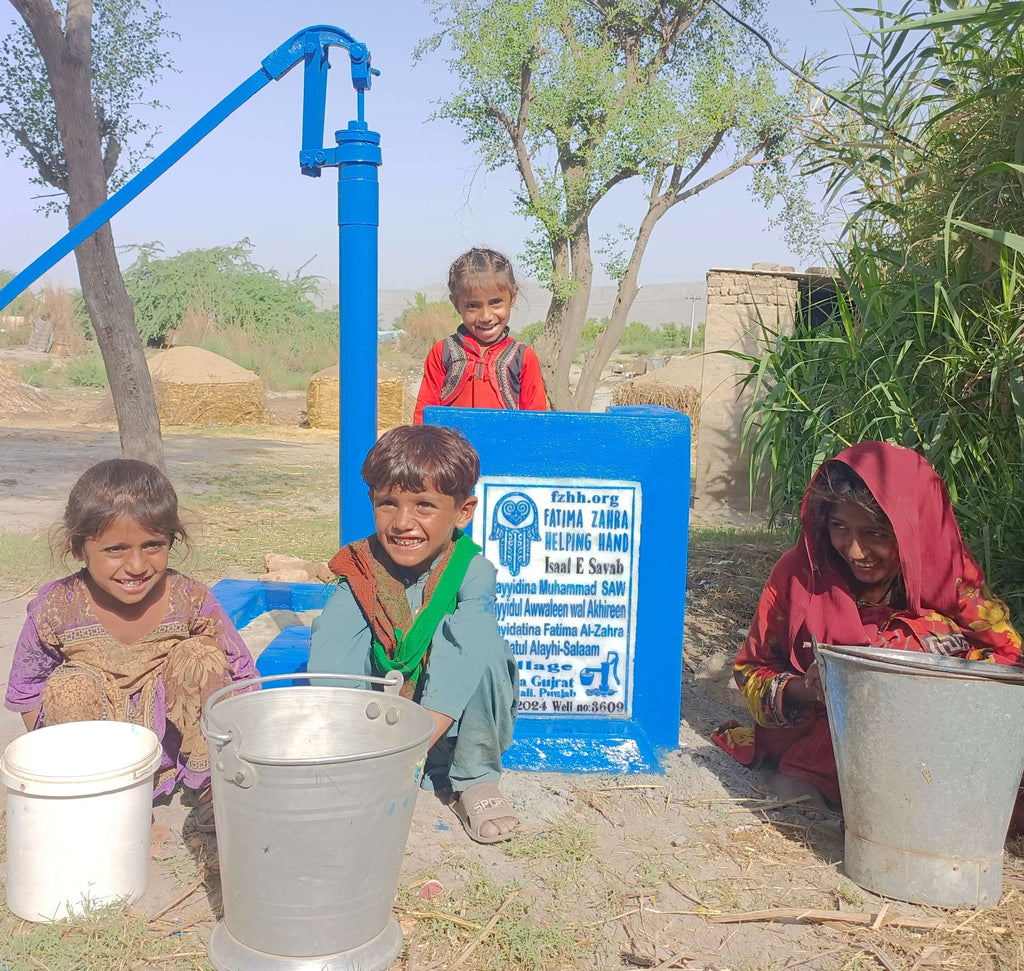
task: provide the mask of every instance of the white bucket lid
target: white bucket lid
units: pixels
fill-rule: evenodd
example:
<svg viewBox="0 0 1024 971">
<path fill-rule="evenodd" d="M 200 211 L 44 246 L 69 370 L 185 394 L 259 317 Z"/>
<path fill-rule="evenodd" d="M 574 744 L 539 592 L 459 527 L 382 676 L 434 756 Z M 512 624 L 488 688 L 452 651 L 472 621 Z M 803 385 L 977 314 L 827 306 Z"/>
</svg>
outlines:
<svg viewBox="0 0 1024 971">
<path fill-rule="evenodd" d="M 113 721 L 83 721 L 44 727 L 21 736 L 10 743 L 0 758 L 0 781 L 11 790 L 29 794 L 51 796 L 76 796 L 124 788 L 152 775 L 160 764 L 162 752 L 160 743 L 154 732 L 143 726 Z"/>
</svg>

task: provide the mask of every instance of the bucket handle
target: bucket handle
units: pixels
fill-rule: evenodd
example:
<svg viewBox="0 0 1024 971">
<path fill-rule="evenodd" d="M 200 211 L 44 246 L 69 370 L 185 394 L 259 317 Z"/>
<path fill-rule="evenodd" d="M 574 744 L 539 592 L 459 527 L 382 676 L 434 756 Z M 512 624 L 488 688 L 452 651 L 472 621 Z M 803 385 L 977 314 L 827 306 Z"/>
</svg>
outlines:
<svg viewBox="0 0 1024 971">
<path fill-rule="evenodd" d="M 212 714 L 212 709 L 215 704 L 229 695 L 256 687 L 261 687 L 266 683 L 296 679 L 298 673 L 288 673 L 257 677 L 232 683 L 212 694 L 205 703 L 202 718 L 202 730 L 208 740 L 213 741 L 222 746 L 226 745 L 233 739 L 233 732 L 228 728 L 223 728 L 215 724 Z M 324 680 L 339 681 L 360 681 L 368 684 L 381 686 L 385 694 L 398 696 L 404 680 L 400 671 L 392 670 L 385 677 L 357 674 L 319 673 L 302 673 L 302 678 L 314 678 L 318 681 Z"/>
<path fill-rule="evenodd" d="M 810 646 L 812 652 L 815 659 L 822 671 L 820 682 L 823 692 L 827 692 L 827 686 L 828 680 L 824 673 L 827 669 L 827 662 L 824 656 L 822 656 L 819 650 L 823 645 L 819 642 L 814 634 L 811 634 L 809 646 L 805 641 L 804 647 Z"/>
</svg>

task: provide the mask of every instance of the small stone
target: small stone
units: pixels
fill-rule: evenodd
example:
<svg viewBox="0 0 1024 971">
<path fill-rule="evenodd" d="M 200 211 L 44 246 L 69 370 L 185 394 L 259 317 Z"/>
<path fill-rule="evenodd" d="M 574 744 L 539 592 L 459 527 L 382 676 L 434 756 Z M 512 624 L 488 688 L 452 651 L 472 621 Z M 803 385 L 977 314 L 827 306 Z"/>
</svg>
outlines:
<svg viewBox="0 0 1024 971">
<path fill-rule="evenodd" d="M 437 879 L 428 880 L 418 891 L 418 896 L 423 900 L 428 901 L 444 891 L 443 885 Z"/>
<path fill-rule="evenodd" d="M 327 562 L 321 562 L 317 567 L 315 574 L 315 578 L 320 581 L 327 583 L 335 579 L 335 575 L 329 566 Z"/>
<path fill-rule="evenodd" d="M 311 577 L 308 571 L 304 569 L 282 569 L 266 574 L 259 579 L 275 582 L 306 583 L 311 582 Z"/>
</svg>

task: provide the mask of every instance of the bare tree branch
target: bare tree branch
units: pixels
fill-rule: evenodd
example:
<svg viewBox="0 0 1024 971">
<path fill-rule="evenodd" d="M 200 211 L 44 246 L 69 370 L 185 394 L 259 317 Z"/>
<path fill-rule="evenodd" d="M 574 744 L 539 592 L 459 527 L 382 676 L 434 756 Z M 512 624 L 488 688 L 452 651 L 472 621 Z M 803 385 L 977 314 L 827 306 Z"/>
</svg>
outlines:
<svg viewBox="0 0 1024 971">
<path fill-rule="evenodd" d="M 67 180 L 57 167 L 56 162 L 45 150 L 34 142 L 24 128 L 14 127 L 9 115 L 0 115 L 0 125 L 9 131 L 31 158 L 42 180 L 62 192 L 67 192 Z"/>
</svg>

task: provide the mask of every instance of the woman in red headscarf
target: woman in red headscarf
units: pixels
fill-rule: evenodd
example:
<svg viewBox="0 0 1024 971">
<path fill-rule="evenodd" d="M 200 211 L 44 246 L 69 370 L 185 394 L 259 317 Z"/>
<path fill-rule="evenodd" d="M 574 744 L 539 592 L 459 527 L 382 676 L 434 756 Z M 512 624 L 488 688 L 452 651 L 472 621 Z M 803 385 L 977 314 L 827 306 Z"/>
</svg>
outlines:
<svg viewBox="0 0 1024 971">
<path fill-rule="evenodd" d="M 776 768 L 771 785 L 782 799 L 805 797 L 814 808 L 840 803 L 838 780 L 818 669 L 810 644 L 812 637 L 823 643 L 870 646 L 926 652 L 1011 664 L 1018 662 L 1022 639 L 1010 623 L 1007 606 L 990 592 L 981 569 L 962 540 L 944 483 L 929 463 L 913 450 L 878 442 L 863 442 L 847 449 L 818 468 L 803 498 L 799 541 L 776 564 L 763 591 L 751 628 L 734 664 L 734 676 L 756 722 L 752 731 L 732 721 L 713 734 L 713 740 L 741 763 Z"/>
</svg>

